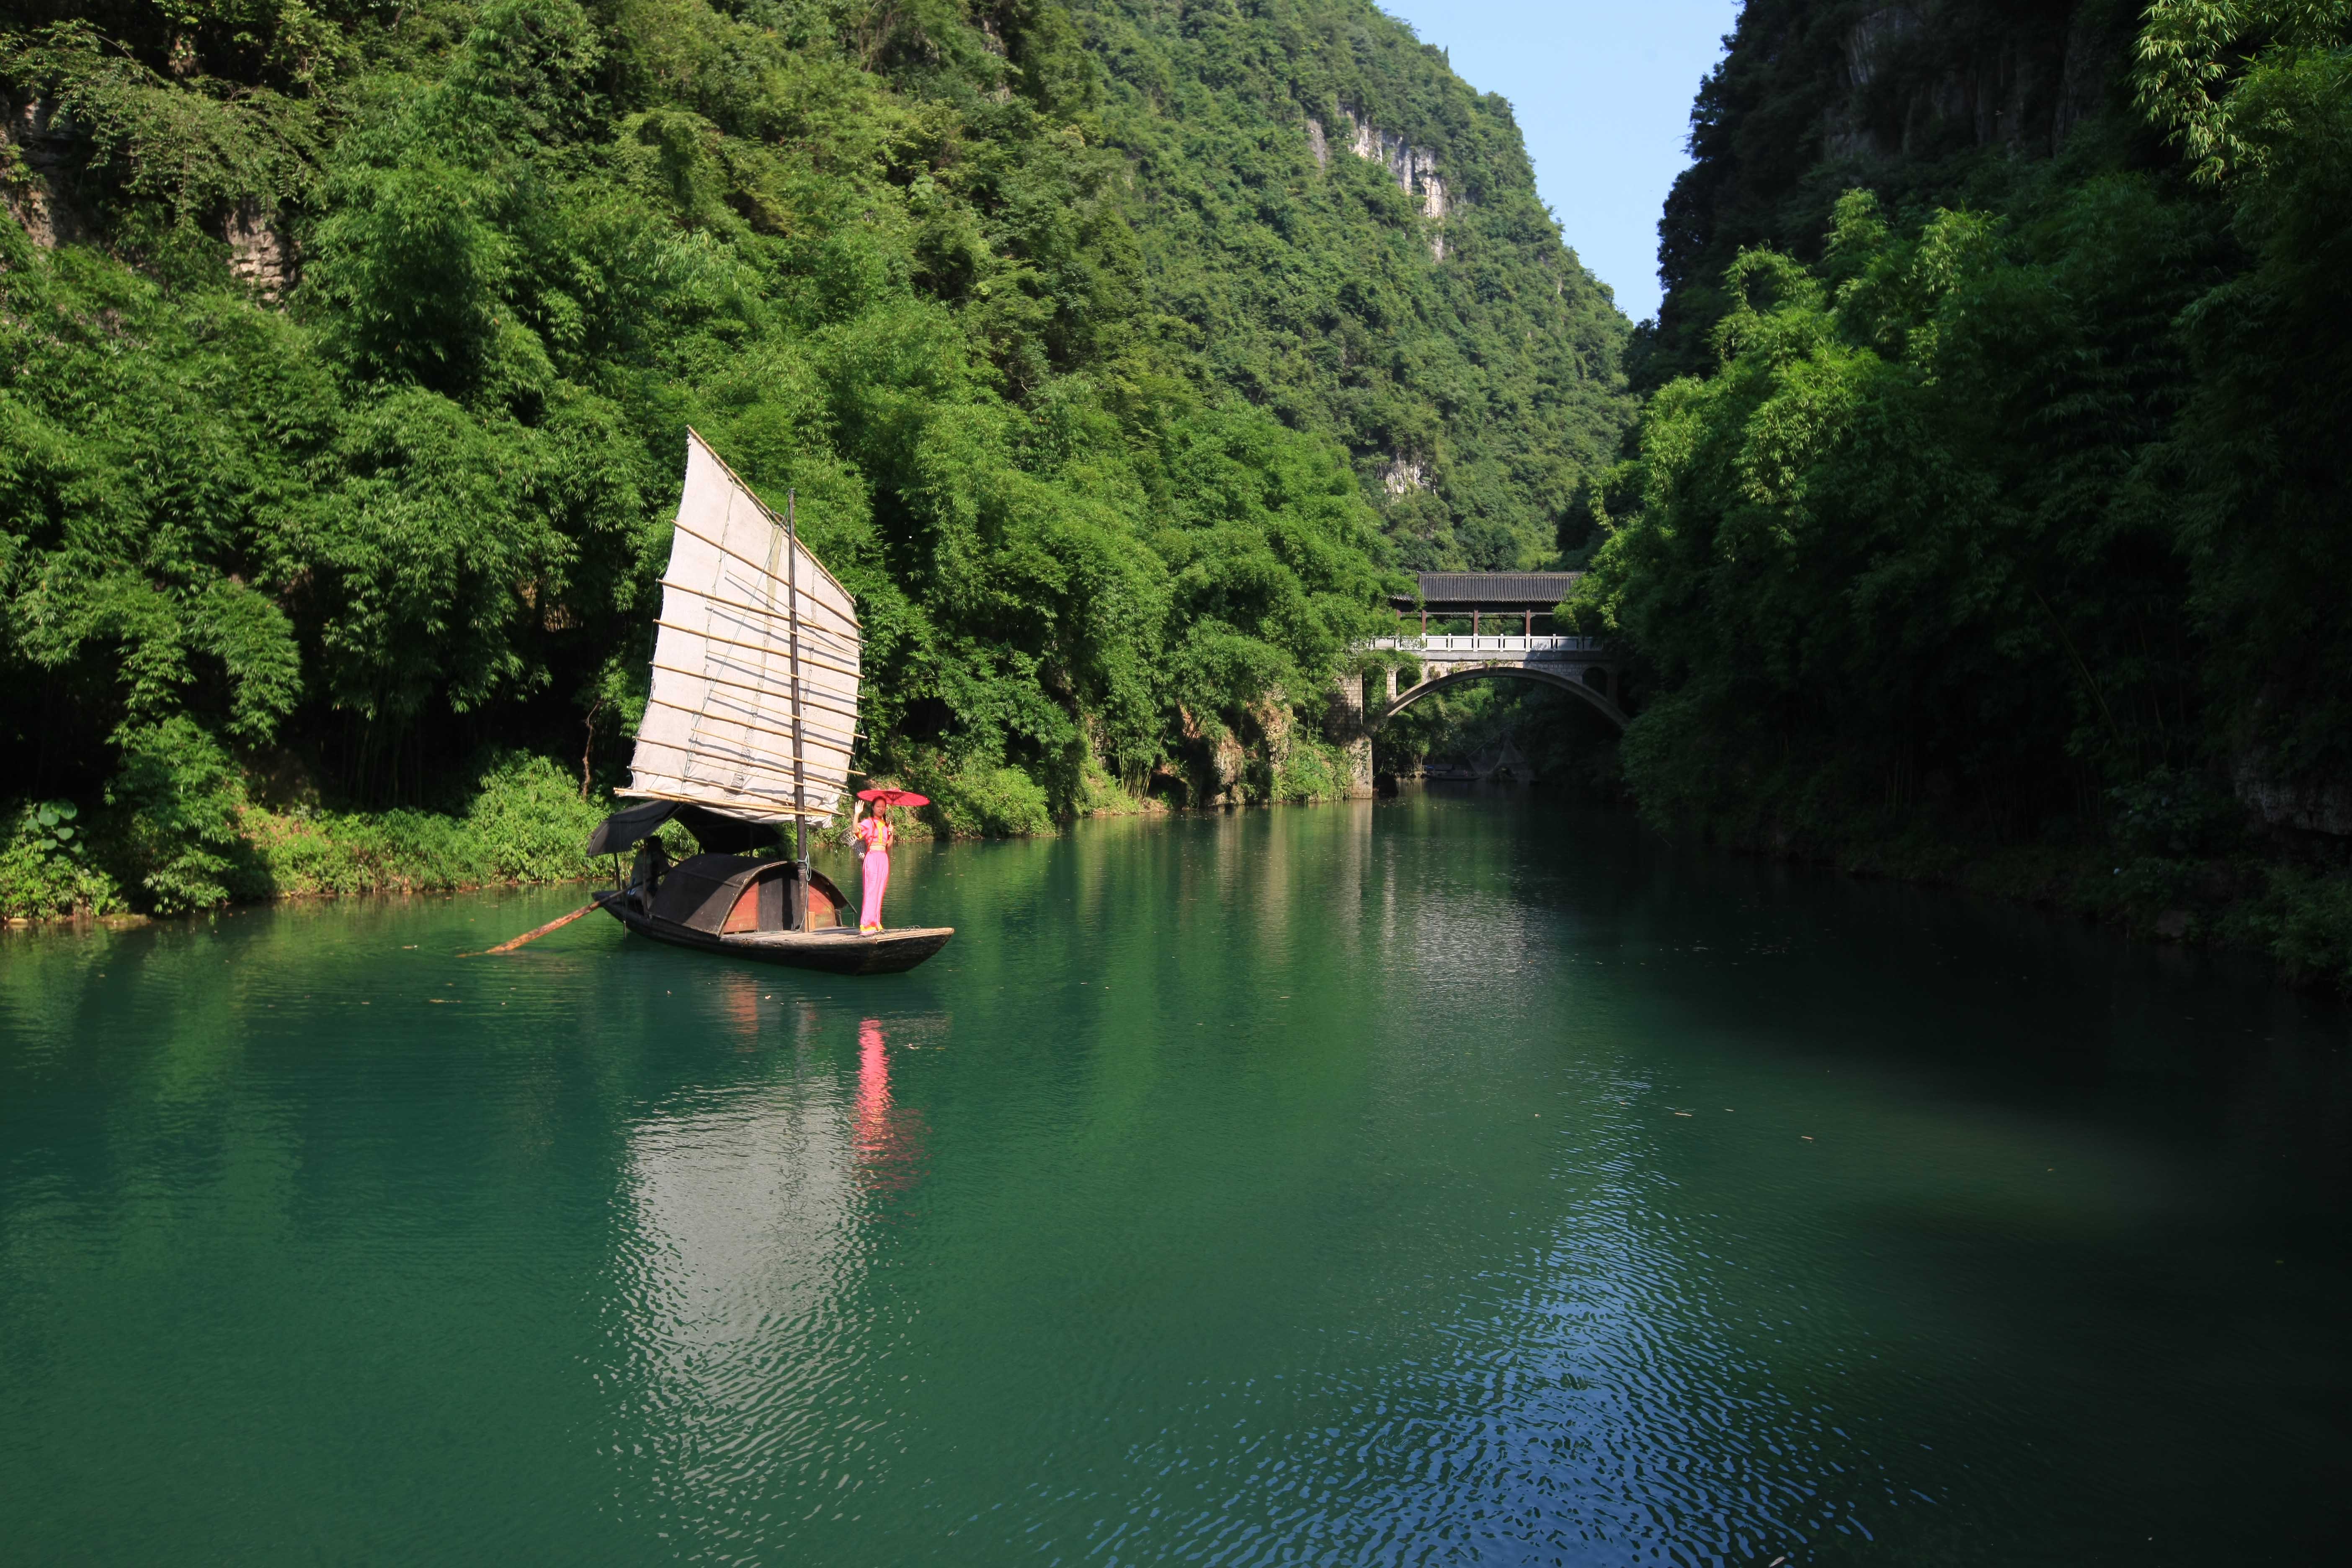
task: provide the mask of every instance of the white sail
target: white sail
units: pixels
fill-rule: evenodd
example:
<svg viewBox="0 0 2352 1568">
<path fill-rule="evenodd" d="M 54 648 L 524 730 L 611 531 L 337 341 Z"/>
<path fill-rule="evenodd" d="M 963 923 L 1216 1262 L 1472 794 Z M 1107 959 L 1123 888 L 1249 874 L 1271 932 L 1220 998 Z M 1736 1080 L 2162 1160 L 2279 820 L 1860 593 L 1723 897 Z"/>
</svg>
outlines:
<svg viewBox="0 0 2352 1568">
<path fill-rule="evenodd" d="M 828 816 L 845 790 L 857 717 L 861 644 L 850 595 L 803 544 L 788 548 L 786 529 L 693 431 L 689 431 L 686 478 L 663 594 L 649 701 L 638 731 L 626 796 L 688 802 L 762 822 Z M 797 729 L 793 676 L 796 631 L 799 679 Z"/>
</svg>

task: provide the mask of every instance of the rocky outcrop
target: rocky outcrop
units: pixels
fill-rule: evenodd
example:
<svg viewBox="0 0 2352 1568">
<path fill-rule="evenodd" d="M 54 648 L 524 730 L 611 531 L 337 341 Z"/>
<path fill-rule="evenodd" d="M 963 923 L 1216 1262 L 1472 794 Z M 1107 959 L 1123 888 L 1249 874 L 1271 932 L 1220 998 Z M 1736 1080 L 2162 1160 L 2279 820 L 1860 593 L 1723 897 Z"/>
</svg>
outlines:
<svg viewBox="0 0 2352 1568">
<path fill-rule="evenodd" d="M 37 245 L 49 248 L 90 237 L 89 218 L 70 199 L 71 133 L 53 123 L 51 106 L 38 99 L 23 101 L 0 100 L 0 203 Z"/>
<path fill-rule="evenodd" d="M 1346 104 L 1340 105 L 1340 114 L 1348 128 L 1349 150 L 1360 158 L 1385 164 L 1402 193 L 1420 196 L 1424 216 L 1434 221 L 1443 221 L 1449 209 L 1449 196 L 1433 151 L 1414 146 L 1402 137 L 1384 132 Z"/>
<path fill-rule="evenodd" d="M 293 279 L 293 251 L 278 222 L 278 216 L 248 199 L 230 210 L 224 218 L 221 236 L 229 247 L 231 273 L 268 300 L 279 300 Z"/>
<path fill-rule="evenodd" d="M 1407 455 L 1399 455 L 1391 458 L 1381 470 L 1383 491 L 1391 496 L 1399 496 L 1427 489 L 1428 467 L 1425 459 Z"/>
<path fill-rule="evenodd" d="M 1454 202 L 1433 150 L 1413 145 L 1402 137 L 1383 131 L 1353 107 L 1343 102 L 1338 107 L 1348 147 L 1356 156 L 1385 166 L 1402 193 L 1418 198 L 1423 216 L 1433 224 L 1443 225 L 1451 211 Z M 1309 146 L 1320 167 L 1328 167 L 1328 135 L 1319 121 L 1308 120 Z M 1433 256 L 1442 261 L 1446 251 L 1444 234 L 1433 233 L 1431 241 Z"/>
<path fill-rule="evenodd" d="M 1822 118 L 1822 155 L 1834 160 L 1880 161 L 1999 144 L 2021 153 L 2045 154 L 2060 145 L 2072 127 L 2095 110 L 2116 65 L 2117 43 L 2097 6 L 2078 3 L 2044 6 L 2029 24 L 1987 32 L 1956 5 L 1906 0 L 1864 12 L 1845 25 L 1836 38 L 1835 81 Z"/>
<path fill-rule="evenodd" d="M 1342 671 L 1337 678 L 1334 697 L 1328 712 L 1326 730 L 1328 739 L 1341 748 L 1345 762 L 1344 797 L 1353 799 L 1370 799 L 1375 793 L 1371 733 L 1366 710 L 1364 677 L 1359 671 Z"/>
<path fill-rule="evenodd" d="M 51 105 L 42 99 L 0 101 L 0 204 L 35 243 L 46 249 L 100 239 L 99 224 L 74 198 L 74 173 L 83 148 L 71 130 L 57 122 Z M 278 210 L 249 197 L 223 211 L 205 227 L 227 246 L 230 272 L 266 300 L 279 300 L 294 280 L 295 257 Z"/>
<path fill-rule="evenodd" d="M 2290 781 L 2272 775 L 2258 759 L 2242 758 L 2234 770 L 2233 784 L 2238 799 L 2268 826 L 2342 837 L 2352 837 L 2352 784 L 2338 781 Z"/>
</svg>

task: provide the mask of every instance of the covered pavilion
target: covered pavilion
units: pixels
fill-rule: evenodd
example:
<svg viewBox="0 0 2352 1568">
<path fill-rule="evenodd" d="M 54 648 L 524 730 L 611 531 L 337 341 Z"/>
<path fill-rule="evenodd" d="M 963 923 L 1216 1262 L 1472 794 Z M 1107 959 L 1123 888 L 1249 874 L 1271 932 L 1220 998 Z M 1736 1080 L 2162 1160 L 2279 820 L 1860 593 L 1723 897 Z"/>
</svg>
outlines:
<svg viewBox="0 0 2352 1568">
<path fill-rule="evenodd" d="M 1396 595 L 1391 600 L 1402 614 L 1419 610 L 1422 632 L 1426 636 L 1430 616 L 1472 617 L 1472 635 L 1479 635 L 1485 617 L 1521 618 L 1520 635 L 1534 636 L 1533 620 L 1537 616 L 1551 616 L 1557 605 L 1567 598 L 1580 572 L 1549 573 L 1418 573 L 1419 604 L 1407 595 Z"/>
</svg>

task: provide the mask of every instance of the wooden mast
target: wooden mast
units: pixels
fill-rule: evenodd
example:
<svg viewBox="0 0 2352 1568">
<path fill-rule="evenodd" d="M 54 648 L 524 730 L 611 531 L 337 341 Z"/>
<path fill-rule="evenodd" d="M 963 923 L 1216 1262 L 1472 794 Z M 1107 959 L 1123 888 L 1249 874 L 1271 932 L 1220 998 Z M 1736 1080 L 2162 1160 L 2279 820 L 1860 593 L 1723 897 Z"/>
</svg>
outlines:
<svg viewBox="0 0 2352 1568">
<path fill-rule="evenodd" d="M 806 845 L 802 681 L 800 663 L 800 625 L 797 597 L 797 552 L 795 517 L 796 491 L 788 488 L 786 515 L 789 659 L 796 856 L 796 868 L 791 921 L 793 931 L 806 928 L 808 857 Z"/>
</svg>

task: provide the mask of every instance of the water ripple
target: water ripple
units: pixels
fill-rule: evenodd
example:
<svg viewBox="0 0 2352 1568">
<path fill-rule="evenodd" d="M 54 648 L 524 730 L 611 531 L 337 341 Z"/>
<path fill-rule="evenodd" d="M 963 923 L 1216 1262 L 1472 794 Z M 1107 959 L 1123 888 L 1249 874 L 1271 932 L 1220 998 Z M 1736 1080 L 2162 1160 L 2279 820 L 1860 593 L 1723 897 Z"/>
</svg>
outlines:
<svg viewBox="0 0 2352 1568">
<path fill-rule="evenodd" d="M 1665 856 L 1608 817 L 1423 797 L 1390 805 L 1090 824 L 1062 840 L 908 850 L 894 897 L 963 932 L 925 970 L 882 984 L 741 969 L 582 923 L 504 962 L 455 957 L 570 906 L 570 890 L 259 910 L 216 921 L 0 945 L 0 1524 L 29 1559 L 1352 1563 L 2312 1561 L 2341 1531 L 2347 1399 L 2336 1335 L 2345 1285 L 2344 1131 L 2296 1112 L 2345 1082 L 2334 1024 L 2286 1016 L 2267 1056 L 2218 1054 L 2252 1004 L 2227 978 L 2146 970 L 2128 950 L 1738 863 Z M 2170 997 L 2107 1025 L 2118 994 Z"/>
</svg>

